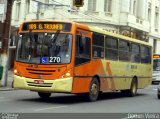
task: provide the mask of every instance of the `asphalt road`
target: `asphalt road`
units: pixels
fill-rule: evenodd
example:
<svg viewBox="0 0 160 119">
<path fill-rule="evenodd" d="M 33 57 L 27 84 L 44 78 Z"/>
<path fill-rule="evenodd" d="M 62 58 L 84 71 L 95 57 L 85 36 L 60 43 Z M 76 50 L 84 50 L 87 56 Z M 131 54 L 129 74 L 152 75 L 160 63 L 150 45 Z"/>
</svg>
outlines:
<svg viewBox="0 0 160 119">
<path fill-rule="evenodd" d="M 157 99 L 156 91 L 157 85 L 153 85 L 144 89 L 138 90 L 138 95 L 135 97 L 126 97 L 122 95 L 118 92 L 106 93 L 102 94 L 102 95 L 98 101 L 94 102 L 87 102 L 84 98 L 83 96 L 74 95 L 68 94 L 52 94 L 51 98 L 49 100 L 45 101 L 40 99 L 36 92 L 32 92 L 23 90 L 3 91 L 0 92 L 0 112 L 3 113 L 159 113 L 160 111 L 160 100 Z"/>
</svg>

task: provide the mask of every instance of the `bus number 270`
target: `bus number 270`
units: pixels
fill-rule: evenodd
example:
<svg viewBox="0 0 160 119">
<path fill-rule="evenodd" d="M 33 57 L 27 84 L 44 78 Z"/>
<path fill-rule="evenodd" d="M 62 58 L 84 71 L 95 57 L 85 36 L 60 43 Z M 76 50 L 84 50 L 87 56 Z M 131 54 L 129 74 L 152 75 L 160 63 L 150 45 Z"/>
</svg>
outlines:
<svg viewBox="0 0 160 119">
<path fill-rule="evenodd" d="M 59 57 L 50 57 L 49 60 L 50 63 L 60 63 L 61 62 L 61 58 Z"/>
</svg>

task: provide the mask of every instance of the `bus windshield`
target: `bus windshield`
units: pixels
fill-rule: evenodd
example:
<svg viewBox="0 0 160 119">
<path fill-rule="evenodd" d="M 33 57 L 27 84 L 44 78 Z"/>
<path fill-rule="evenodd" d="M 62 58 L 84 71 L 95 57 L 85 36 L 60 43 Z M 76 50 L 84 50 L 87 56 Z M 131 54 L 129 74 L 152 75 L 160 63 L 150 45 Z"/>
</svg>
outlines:
<svg viewBox="0 0 160 119">
<path fill-rule="evenodd" d="M 160 59 L 154 59 L 153 62 L 153 71 L 160 71 Z"/>
<path fill-rule="evenodd" d="M 71 56 L 72 40 L 72 36 L 71 34 L 61 33 L 37 33 L 31 32 L 33 33 L 25 33 L 21 34 L 18 41 L 17 50 L 16 60 L 22 62 L 30 63 L 45 64 L 61 63 L 62 64 L 70 63 Z"/>
</svg>

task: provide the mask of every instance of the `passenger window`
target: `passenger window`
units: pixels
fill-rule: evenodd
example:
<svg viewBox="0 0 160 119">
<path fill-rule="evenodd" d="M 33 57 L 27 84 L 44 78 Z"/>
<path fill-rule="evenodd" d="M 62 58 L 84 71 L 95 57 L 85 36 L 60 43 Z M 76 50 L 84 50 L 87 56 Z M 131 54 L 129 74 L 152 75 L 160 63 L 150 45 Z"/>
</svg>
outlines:
<svg viewBox="0 0 160 119">
<path fill-rule="evenodd" d="M 119 60 L 124 61 L 129 61 L 130 59 L 130 43 L 126 41 L 122 40 L 119 40 Z"/>
<path fill-rule="evenodd" d="M 118 60 L 118 42 L 117 38 L 111 37 L 106 37 L 105 42 L 106 49 L 105 50 L 105 57 L 108 59 L 114 60 Z"/>
<path fill-rule="evenodd" d="M 96 33 L 93 33 L 92 42 L 93 46 L 92 47 L 92 52 L 93 58 L 104 58 L 104 35 Z"/>
<path fill-rule="evenodd" d="M 90 51 L 91 42 L 90 44 L 90 38 L 83 36 L 77 35 L 76 38 L 76 54 L 75 58 L 76 56 L 75 61 L 75 65 L 77 65 L 90 61 L 91 54 L 90 53 L 91 49 Z"/>
<path fill-rule="evenodd" d="M 132 43 L 131 48 L 131 62 L 140 62 L 140 46 L 134 43 Z"/>
<path fill-rule="evenodd" d="M 151 51 L 149 47 L 141 45 L 141 63 L 151 63 Z"/>
</svg>

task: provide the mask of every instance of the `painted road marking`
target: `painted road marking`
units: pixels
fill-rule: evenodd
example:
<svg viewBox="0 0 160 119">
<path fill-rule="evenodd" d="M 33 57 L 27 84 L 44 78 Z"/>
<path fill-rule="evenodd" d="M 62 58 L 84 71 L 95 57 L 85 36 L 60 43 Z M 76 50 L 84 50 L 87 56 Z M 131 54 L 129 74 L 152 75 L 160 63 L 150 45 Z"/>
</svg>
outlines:
<svg viewBox="0 0 160 119">
<path fill-rule="evenodd" d="M 152 89 L 156 91 L 158 90 L 156 89 Z"/>
<path fill-rule="evenodd" d="M 45 110 L 54 109 L 67 107 L 69 106 L 58 106 L 56 107 L 50 107 L 46 108 L 36 109 L 33 111 L 41 111 Z"/>
</svg>

